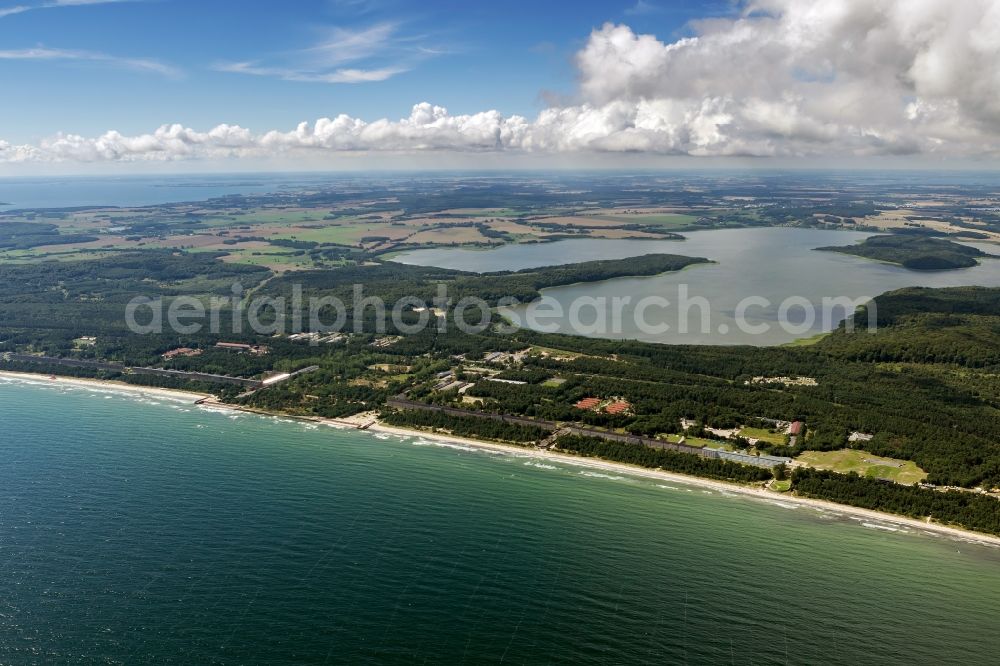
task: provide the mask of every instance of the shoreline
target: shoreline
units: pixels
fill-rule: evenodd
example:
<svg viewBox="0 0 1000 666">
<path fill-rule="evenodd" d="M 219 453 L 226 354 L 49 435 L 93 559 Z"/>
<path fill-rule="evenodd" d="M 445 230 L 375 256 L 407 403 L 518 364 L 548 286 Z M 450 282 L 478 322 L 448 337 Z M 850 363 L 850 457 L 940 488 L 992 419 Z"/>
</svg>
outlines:
<svg viewBox="0 0 1000 666">
<path fill-rule="evenodd" d="M 70 377 L 45 373 L 34 373 L 0 370 L 0 379 L 6 378 L 15 380 L 36 382 L 48 385 L 55 385 L 74 386 L 82 388 L 113 388 L 127 391 L 177 399 L 189 399 L 193 402 L 207 398 L 214 397 L 209 394 L 171 388 L 146 386 L 114 380 Z"/>
<path fill-rule="evenodd" d="M 341 419 L 324 417 L 299 415 L 268 411 L 263 409 L 219 402 L 214 396 L 210 396 L 205 400 L 197 405 L 207 409 L 219 409 L 254 414 L 261 416 L 274 417 L 341 428 L 363 431 L 373 429 L 378 422 L 376 416 L 370 416 L 371 412 L 358 414 Z"/>
<path fill-rule="evenodd" d="M 353 420 L 291 415 L 218 402 L 212 395 L 174 389 L 141 386 L 118 381 L 58 376 L 54 381 L 48 375 L 0 370 L 0 378 L 50 385 L 58 384 L 88 388 L 123 390 L 134 393 L 189 400 L 192 404 L 208 398 L 207 402 L 197 405 L 208 410 L 217 409 L 249 413 L 267 417 L 286 418 L 335 427 L 410 438 L 418 437 L 448 445 L 452 445 L 566 464 L 571 466 L 669 482 L 743 496 L 772 503 L 792 504 L 852 518 L 872 520 L 898 528 L 905 527 L 976 544 L 1000 548 L 1000 537 L 961 528 L 834 502 L 782 493 L 736 483 L 688 475 L 601 459 L 439 433 L 388 425 L 370 416 L 356 415 Z"/>
<path fill-rule="evenodd" d="M 562 463 L 577 467 L 613 472 L 630 476 L 672 482 L 695 487 L 737 494 L 770 502 L 788 503 L 851 517 L 866 519 L 924 531 L 965 541 L 1000 548 L 1000 537 L 955 527 L 829 501 L 781 493 L 747 485 L 643 467 L 601 459 L 513 445 L 485 441 L 389 425 L 377 422 L 368 431 L 407 437 L 420 437 L 446 444 L 456 444 L 477 449 L 519 455 L 523 457 Z"/>
</svg>

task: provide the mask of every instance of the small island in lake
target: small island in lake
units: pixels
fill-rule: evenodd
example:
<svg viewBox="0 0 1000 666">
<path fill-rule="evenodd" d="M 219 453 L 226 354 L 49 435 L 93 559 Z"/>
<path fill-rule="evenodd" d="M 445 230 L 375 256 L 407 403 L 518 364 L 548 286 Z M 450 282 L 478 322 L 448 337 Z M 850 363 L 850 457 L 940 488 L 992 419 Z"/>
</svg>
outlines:
<svg viewBox="0 0 1000 666">
<path fill-rule="evenodd" d="M 947 270 L 972 267 L 978 265 L 977 258 L 991 258 L 996 257 L 977 248 L 959 244 L 949 240 L 918 235 L 884 235 L 870 237 L 859 243 L 846 246 L 832 246 L 816 248 L 817 250 L 844 253 L 896 264 L 914 270 Z"/>
</svg>

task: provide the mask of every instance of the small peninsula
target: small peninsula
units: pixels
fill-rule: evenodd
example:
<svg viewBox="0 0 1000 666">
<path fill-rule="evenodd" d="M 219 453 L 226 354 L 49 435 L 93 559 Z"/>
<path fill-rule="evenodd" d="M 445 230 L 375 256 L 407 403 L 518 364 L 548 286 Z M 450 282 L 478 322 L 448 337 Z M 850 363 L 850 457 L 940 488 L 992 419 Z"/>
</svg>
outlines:
<svg viewBox="0 0 1000 666">
<path fill-rule="evenodd" d="M 838 252 L 896 264 L 912 270 L 948 270 L 978 266 L 978 258 L 991 258 L 995 256 L 973 247 L 959 244 L 949 240 L 918 235 L 882 235 L 869 237 L 860 243 L 846 246 L 831 246 L 815 248 L 820 251 Z"/>
</svg>

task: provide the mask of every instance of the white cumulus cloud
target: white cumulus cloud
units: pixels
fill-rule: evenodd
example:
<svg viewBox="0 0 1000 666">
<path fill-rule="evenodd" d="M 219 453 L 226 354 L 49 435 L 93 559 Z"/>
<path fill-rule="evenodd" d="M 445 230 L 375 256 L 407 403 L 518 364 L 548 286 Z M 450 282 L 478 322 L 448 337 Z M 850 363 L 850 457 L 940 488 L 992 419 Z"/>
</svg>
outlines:
<svg viewBox="0 0 1000 666">
<path fill-rule="evenodd" d="M 290 130 L 253 131 L 222 124 L 204 133 L 172 124 L 141 136 L 124 136 L 114 130 L 95 138 L 60 134 L 34 145 L 0 144 L 0 161 L 121 161 L 268 157 L 310 152 L 442 151 L 535 153 L 624 152 L 702 156 L 848 156 L 930 154 L 953 156 L 998 156 L 1000 144 L 1000 0 L 757 0 L 745 4 L 740 15 L 695 22 L 690 36 L 672 41 L 634 32 L 628 25 L 607 24 L 594 31 L 576 57 L 580 85 L 569 101 L 545 109 L 532 119 L 487 111 L 457 116 L 429 103 L 416 104 L 407 118 L 368 121 L 344 115 L 305 122 Z M 352 42 L 318 55 L 326 66 L 307 71 L 307 75 L 329 75 L 345 81 L 387 79 L 393 72 L 339 67 L 366 55 L 366 46 Z M 285 70 L 247 63 L 228 66 L 233 71 L 286 76 Z"/>
</svg>

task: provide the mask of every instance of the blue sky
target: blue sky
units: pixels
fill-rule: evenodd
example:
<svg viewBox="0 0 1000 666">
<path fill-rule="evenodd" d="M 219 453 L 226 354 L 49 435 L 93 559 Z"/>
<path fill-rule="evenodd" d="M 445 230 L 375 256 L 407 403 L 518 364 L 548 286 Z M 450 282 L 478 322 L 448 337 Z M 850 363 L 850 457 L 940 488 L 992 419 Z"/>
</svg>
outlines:
<svg viewBox="0 0 1000 666">
<path fill-rule="evenodd" d="M 223 0 L 0 0 L 0 173 L 152 169 L 309 169 L 378 167 L 657 166 L 682 159 L 704 166 L 732 161 L 820 167 L 834 164 L 997 167 L 1000 143 L 1000 0 L 964 0 L 958 3 L 893 0 L 645 0 L 554 2 L 515 0 L 500 2 L 369 0 L 298 0 L 278 3 Z"/>
<path fill-rule="evenodd" d="M 141 133 L 168 122 L 204 129 L 225 122 L 256 129 L 291 128 L 299 121 L 345 113 L 363 118 L 404 117 L 415 102 L 427 101 L 447 107 L 451 113 L 474 113 L 484 109 L 533 116 L 543 107 L 542 92 L 571 93 L 575 75 L 572 58 L 592 30 L 607 21 L 628 21 L 634 28 L 667 37 L 682 33 L 689 19 L 730 10 L 728 1 L 699 3 L 663 0 L 656 5 L 631 2 L 576 2 L 572 5 L 522 0 L 477 3 L 454 1 L 405 2 L 392 0 L 297 0 L 293 2 L 242 2 L 219 0 L 149 0 L 99 3 L 40 8 L 0 17 L 0 51 L 41 49 L 99 54 L 110 59 L 54 58 L 0 59 L 0 86 L 16 103 L 0 104 L 0 137 L 11 142 L 34 141 L 59 131 L 91 135 L 113 128 L 127 134 Z M 341 63 L 343 69 L 406 69 L 379 82 L 331 83 L 282 80 L 278 73 L 270 76 L 218 71 L 221 66 L 251 62 L 269 69 L 307 67 L 312 56 L 308 50 L 333 40 L 348 41 L 353 35 L 369 36 L 373 52 Z M 34 0 L 13 0 L 0 8 L 44 5 Z M 137 59 L 153 61 L 165 69 L 159 70 L 129 62 Z"/>
</svg>

